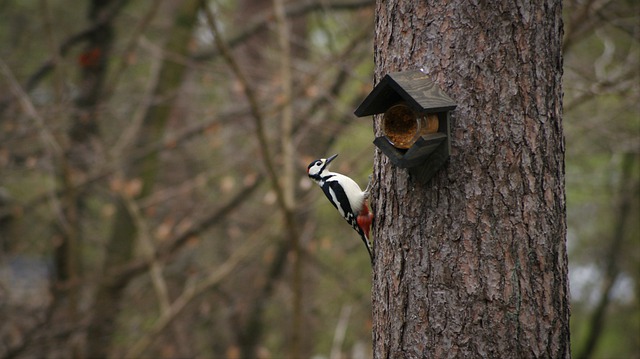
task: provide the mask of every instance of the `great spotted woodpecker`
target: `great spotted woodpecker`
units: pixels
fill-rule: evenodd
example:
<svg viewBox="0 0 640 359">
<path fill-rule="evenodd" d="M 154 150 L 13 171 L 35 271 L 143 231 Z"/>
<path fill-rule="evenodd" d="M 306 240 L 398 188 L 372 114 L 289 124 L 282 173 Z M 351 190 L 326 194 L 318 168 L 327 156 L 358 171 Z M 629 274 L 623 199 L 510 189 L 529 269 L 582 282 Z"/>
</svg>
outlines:
<svg viewBox="0 0 640 359">
<path fill-rule="evenodd" d="M 322 189 L 326 196 L 343 217 L 358 233 L 363 241 L 368 251 L 372 265 L 374 257 L 371 246 L 368 239 L 373 216 L 366 203 L 371 183 L 371 180 L 365 191 L 362 191 L 358 184 L 350 178 L 342 174 L 329 171 L 328 167 L 331 161 L 338 157 L 338 153 L 328 158 L 316 160 L 310 163 L 307 170 L 308 176 L 316 182 Z"/>
</svg>

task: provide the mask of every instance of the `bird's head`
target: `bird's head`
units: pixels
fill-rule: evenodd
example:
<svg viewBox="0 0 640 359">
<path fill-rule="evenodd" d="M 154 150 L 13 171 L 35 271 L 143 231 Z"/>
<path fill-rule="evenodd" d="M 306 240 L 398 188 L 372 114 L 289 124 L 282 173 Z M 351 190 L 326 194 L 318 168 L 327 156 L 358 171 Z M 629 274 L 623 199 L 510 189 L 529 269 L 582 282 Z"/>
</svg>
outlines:
<svg viewBox="0 0 640 359">
<path fill-rule="evenodd" d="M 331 161 L 335 159 L 339 155 L 336 154 L 328 158 L 317 159 L 313 161 L 308 165 L 307 171 L 309 178 L 317 179 L 321 178 L 322 174 L 328 167 Z"/>
</svg>

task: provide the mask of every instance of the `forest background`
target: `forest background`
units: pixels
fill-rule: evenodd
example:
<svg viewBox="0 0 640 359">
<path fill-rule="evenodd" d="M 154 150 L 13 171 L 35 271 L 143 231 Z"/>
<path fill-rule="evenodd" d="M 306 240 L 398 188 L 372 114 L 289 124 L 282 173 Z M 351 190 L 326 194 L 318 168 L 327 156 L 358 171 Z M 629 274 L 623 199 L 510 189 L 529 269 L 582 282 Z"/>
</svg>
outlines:
<svg viewBox="0 0 640 359">
<path fill-rule="evenodd" d="M 0 0 L 0 319 L 0 357 L 69 357 L 80 353 L 121 357 L 279 357 L 293 348 L 304 357 L 366 358 L 371 356 L 371 271 L 363 244 L 306 177 L 305 167 L 312 159 L 340 153 L 333 167 L 366 185 L 374 152 L 371 119 L 357 119 L 352 112 L 372 88 L 374 0 L 316 0 L 298 1 L 224 0 L 208 2 L 205 11 L 196 0 L 134 1 L 120 0 L 73 2 L 54 0 Z M 564 5 L 564 115 L 568 240 L 571 290 L 571 338 L 574 358 L 640 358 L 640 171 L 640 3 L 632 0 L 565 0 Z"/>
</svg>

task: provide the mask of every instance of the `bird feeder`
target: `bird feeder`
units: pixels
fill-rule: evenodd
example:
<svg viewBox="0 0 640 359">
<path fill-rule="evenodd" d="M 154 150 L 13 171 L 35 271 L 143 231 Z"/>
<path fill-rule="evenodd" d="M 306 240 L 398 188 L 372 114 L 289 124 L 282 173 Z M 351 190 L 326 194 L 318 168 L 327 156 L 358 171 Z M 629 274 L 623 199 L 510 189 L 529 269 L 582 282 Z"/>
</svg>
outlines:
<svg viewBox="0 0 640 359">
<path fill-rule="evenodd" d="M 383 136 L 375 138 L 374 143 L 390 160 L 393 165 L 407 169 L 413 178 L 422 183 L 427 183 L 449 158 L 450 152 L 450 112 L 456 107 L 456 103 L 448 96 L 422 71 L 410 71 L 389 73 L 378 83 L 355 111 L 356 116 L 361 117 L 379 114 L 383 114 L 381 125 Z"/>
</svg>

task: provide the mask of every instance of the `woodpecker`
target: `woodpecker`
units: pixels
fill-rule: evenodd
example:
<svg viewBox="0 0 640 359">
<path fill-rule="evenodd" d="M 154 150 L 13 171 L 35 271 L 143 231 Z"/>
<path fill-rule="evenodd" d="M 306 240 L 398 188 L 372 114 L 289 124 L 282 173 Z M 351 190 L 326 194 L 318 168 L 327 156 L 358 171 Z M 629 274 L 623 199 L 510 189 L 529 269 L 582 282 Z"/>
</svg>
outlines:
<svg viewBox="0 0 640 359">
<path fill-rule="evenodd" d="M 368 238 L 373 216 L 366 203 L 371 183 L 370 181 L 365 191 L 362 191 L 358 184 L 352 179 L 342 174 L 329 171 L 328 166 L 339 154 L 336 154 L 328 158 L 315 160 L 309 164 L 307 170 L 308 176 L 320 186 L 328 199 L 344 218 L 360 236 L 366 247 L 370 257 L 372 265 L 374 257 Z"/>
</svg>

